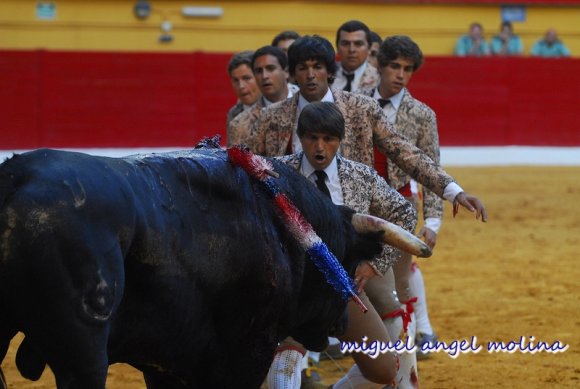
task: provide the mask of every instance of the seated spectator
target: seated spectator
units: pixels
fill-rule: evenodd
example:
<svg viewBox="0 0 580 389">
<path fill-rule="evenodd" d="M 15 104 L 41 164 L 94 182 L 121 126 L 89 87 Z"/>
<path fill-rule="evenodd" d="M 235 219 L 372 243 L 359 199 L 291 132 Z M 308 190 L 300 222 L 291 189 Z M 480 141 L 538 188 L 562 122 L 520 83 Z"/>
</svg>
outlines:
<svg viewBox="0 0 580 389">
<path fill-rule="evenodd" d="M 455 48 L 455 55 L 460 56 L 486 56 L 490 55 L 490 49 L 488 44 L 483 37 L 483 26 L 479 23 L 475 22 L 470 25 L 469 32 L 458 39 Z"/>
<path fill-rule="evenodd" d="M 531 56 L 550 57 L 568 57 L 571 55 L 569 49 L 565 46 L 563 42 L 558 39 L 556 30 L 550 27 L 546 32 L 543 38 L 535 43 L 531 50 Z"/>
<path fill-rule="evenodd" d="M 287 54 L 288 48 L 294 41 L 301 36 L 295 31 L 290 30 L 286 30 L 281 32 L 275 36 L 271 44 L 272 46 L 277 47 L 283 50 L 285 54 Z"/>
<path fill-rule="evenodd" d="M 504 21 L 501 25 L 499 33 L 492 38 L 491 43 L 491 51 L 493 55 L 500 56 L 517 56 L 523 54 L 523 46 L 521 38 L 513 33 L 513 24 L 509 21 Z"/>
</svg>

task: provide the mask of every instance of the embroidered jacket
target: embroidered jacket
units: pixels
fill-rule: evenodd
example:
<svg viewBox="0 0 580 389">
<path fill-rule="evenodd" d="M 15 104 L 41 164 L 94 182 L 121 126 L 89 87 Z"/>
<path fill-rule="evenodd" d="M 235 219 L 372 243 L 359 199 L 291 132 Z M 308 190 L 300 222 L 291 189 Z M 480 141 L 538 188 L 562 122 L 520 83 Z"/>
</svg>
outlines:
<svg viewBox="0 0 580 389">
<path fill-rule="evenodd" d="M 241 144 L 246 142 L 250 135 L 249 131 L 251 124 L 255 122 L 259 118 L 261 111 L 265 106 L 263 98 L 262 96 L 251 108 L 240 113 L 229 122 L 227 126 L 227 146 L 230 147 L 237 144 Z"/>
<path fill-rule="evenodd" d="M 401 195 L 387 184 L 385 180 L 377 174 L 375 170 L 363 164 L 349 160 L 337 155 L 337 165 L 344 204 L 357 212 L 373 215 L 398 225 L 413 233 L 416 222 L 416 212 L 413 206 Z M 383 254 L 373 262 L 379 271 L 384 274 L 399 257 L 399 252 L 390 246 L 385 246 Z M 299 153 L 277 158 L 297 170 L 300 170 L 303 153 Z"/>
<path fill-rule="evenodd" d="M 439 165 L 440 159 L 440 154 L 436 116 L 433 110 L 429 106 L 414 98 L 406 88 L 401 103 L 398 109 L 394 126 L 396 131 L 407 138 L 409 142 L 421 149 L 435 162 Z M 432 217 L 441 219 L 443 212 L 443 202 L 441 198 L 423 186 L 423 206 L 424 218 Z M 405 172 L 389 159 L 388 167 L 388 182 L 393 188 L 398 189 L 409 183 L 411 179 L 410 175 Z M 374 89 L 370 92 L 370 96 L 374 96 Z"/>
<path fill-rule="evenodd" d="M 374 66 L 367 62 L 366 67 L 362 75 L 359 83 L 357 87 L 350 92 L 356 93 L 360 93 L 364 94 L 364 92 L 370 89 L 377 87 L 380 82 L 380 75 L 378 71 Z M 337 64 L 337 70 L 336 75 L 342 77 L 342 67 L 339 61 Z M 332 87 L 331 85 L 331 89 L 336 90 Z"/>
<path fill-rule="evenodd" d="M 358 94 L 341 91 L 332 91 L 335 103 L 345 118 L 345 137 L 341 143 L 339 153 L 346 158 L 374 167 L 373 144 L 418 182 L 426 186 L 441 197 L 445 188 L 453 180 L 437 163 L 433 161 L 421 150 L 411 144 L 393 128 L 386 118 L 383 111 L 375 100 L 370 97 Z M 275 104 L 263 110 L 260 119 L 251 126 L 250 137 L 247 144 L 255 154 L 267 156 L 281 156 L 287 154 L 288 146 L 296 127 L 297 119 L 297 105 L 299 93 L 291 98 Z"/>
<path fill-rule="evenodd" d="M 244 107 L 242 103 L 238 101 L 235 105 L 230 108 L 227 113 L 226 124 L 226 128 L 229 127 L 229 123 L 237 116 L 244 111 Z"/>
</svg>

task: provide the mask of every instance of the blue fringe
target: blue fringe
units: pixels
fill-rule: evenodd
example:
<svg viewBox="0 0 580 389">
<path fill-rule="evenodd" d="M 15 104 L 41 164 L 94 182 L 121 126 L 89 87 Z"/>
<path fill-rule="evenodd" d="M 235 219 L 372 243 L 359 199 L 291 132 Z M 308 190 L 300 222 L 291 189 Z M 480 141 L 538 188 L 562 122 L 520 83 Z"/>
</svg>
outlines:
<svg viewBox="0 0 580 389">
<path fill-rule="evenodd" d="M 356 295 L 354 282 L 348 275 L 343 267 L 334 255 L 323 242 L 314 244 L 314 246 L 307 250 L 307 253 L 310 257 L 316 266 L 323 274 L 326 280 L 341 296 L 345 301 L 351 296 Z"/>
</svg>

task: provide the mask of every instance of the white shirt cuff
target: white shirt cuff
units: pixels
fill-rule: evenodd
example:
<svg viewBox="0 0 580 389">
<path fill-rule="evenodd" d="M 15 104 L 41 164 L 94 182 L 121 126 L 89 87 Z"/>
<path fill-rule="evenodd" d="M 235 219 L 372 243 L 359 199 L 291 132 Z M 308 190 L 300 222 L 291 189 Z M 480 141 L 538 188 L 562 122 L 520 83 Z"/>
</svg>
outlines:
<svg viewBox="0 0 580 389">
<path fill-rule="evenodd" d="M 424 227 L 425 227 L 431 230 L 436 234 L 437 234 L 440 228 L 442 223 L 441 219 L 437 218 L 426 218 L 424 222 Z"/>
<path fill-rule="evenodd" d="M 465 191 L 457 184 L 458 183 L 452 182 L 446 186 L 444 190 L 443 197 L 445 199 L 453 203 L 454 200 L 457 195 L 458 194 Z"/>
</svg>

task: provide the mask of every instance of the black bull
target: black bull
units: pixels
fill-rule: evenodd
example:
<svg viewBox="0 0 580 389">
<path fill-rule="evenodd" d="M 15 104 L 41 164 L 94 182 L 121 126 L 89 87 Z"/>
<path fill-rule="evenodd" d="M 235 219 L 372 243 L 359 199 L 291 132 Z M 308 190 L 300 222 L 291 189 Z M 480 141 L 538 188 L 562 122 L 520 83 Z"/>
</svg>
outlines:
<svg viewBox="0 0 580 389">
<path fill-rule="evenodd" d="M 125 362 L 143 371 L 149 388 L 258 388 L 266 374 L 278 340 L 290 335 L 314 351 L 325 347 L 328 331 L 344 311 L 345 303 L 324 280 L 280 220 L 268 194 L 242 170 L 231 165 L 224 150 L 210 149 L 120 158 L 99 157 L 78 153 L 44 149 L 12 157 L 0 166 L 0 361 L 4 358 L 11 339 L 19 330 L 26 335 L 15 360 L 20 371 L 28 379 L 38 379 L 47 363 L 53 371 L 59 388 L 104 388 L 109 363 Z M 350 223 L 350 210 L 335 206 L 298 173 L 274 160 L 274 170 L 282 175 L 275 181 L 300 210 L 344 266 L 351 272 L 358 260 L 372 257 L 380 248 L 375 239 L 355 232 Z"/>
</svg>

